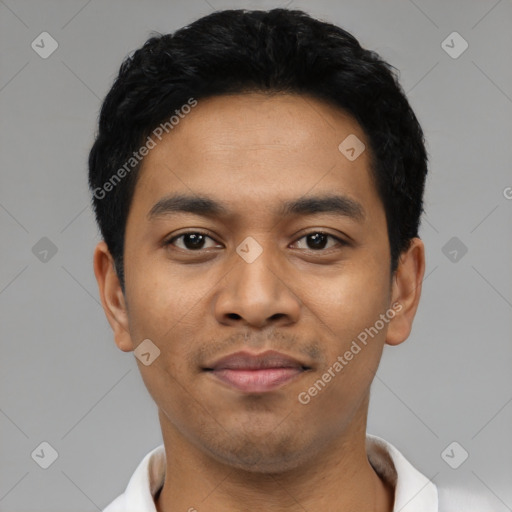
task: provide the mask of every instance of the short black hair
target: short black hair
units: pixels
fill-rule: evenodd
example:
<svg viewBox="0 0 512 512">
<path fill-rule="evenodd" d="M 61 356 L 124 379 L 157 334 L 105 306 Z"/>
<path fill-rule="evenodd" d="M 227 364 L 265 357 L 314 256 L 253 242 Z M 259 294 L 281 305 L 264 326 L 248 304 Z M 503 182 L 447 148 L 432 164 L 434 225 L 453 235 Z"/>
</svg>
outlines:
<svg viewBox="0 0 512 512">
<path fill-rule="evenodd" d="M 422 129 L 401 87 L 397 70 L 373 51 L 362 48 L 355 37 L 338 26 L 313 18 L 303 11 L 277 8 L 268 11 L 239 9 L 216 11 L 170 34 L 154 35 L 122 63 L 118 76 L 102 104 L 97 135 L 89 156 L 89 181 L 96 218 L 103 237 L 113 257 L 116 271 L 124 292 L 123 256 L 126 221 L 140 165 L 140 155 L 134 156 L 155 128 L 166 122 L 192 101 L 213 96 L 249 92 L 302 94 L 327 102 L 352 116 L 362 128 L 370 144 L 371 175 L 385 210 L 390 248 L 392 273 L 396 270 L 400 253 L 408 248 L 412 238 L 417 237 L 423 206 L 423 195 L 427 169 L 427 156 Z"/>
</svg>

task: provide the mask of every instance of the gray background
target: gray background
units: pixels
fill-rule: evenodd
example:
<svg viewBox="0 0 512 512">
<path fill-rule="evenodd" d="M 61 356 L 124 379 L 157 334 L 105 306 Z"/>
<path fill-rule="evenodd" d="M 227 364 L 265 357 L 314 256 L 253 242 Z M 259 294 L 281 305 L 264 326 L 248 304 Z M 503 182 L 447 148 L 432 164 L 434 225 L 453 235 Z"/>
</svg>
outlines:
<svg viewBox="0 0 512 512">
<path fill-rule="evenodd" d="M 93 138 L 100 102 L 110 87 L 122 60 L 149 37 L 152 30 L 167 33 L 215 9 L 234 7 L 266 8 L 285 6 L 302 9 L 351 31 L 367 47 L 375 50 L 401 71 L 401 81 L 428 139 L 430 173 L 421 235 L 427 247 L 427 268 L 422 300 L 411 338 L 398 348 L 387 347 L 373 389 L 368 431 L 393 442 L 418 469 L 438 484 L 458 482 L 489 496 L 497 512 L 512 510 L 512 346 L 511 342 L 512 294 L 512 198 L 512 130 L 512 3 L 508 1 L 314 1 L 270 2 L 207 0 L 165 1 L 76 0 L 70 1 L 0 0 L 1 66 L 0 70 L 1 146 L 0 223 L 2 246 L 0 254 L 0 511 L 98 511 L 122 491 L 143 456 L 162 441 L 155 407 L 141 380 L 133 355 L 118 351 L 100 305 L 92 265 L 93 249 L 99 238 L 89 204 L 85 163 Z M 458 469 L 452 469 L 440 455 L 451 442 L 457 441 L 470 455 Z M 60 46 L 44 60 L 30 46 L 43 30 L 49 32 Z M 45 440 L 58 452 L 58 459 L 45 471 L 30 455 Z M 470 44 L 459 58 L 452 58 L 440 44 L 455 30 Z M 42 252 L 48 245 L 49 238 L 58 252 Z M 456 447 L 451 460 L 461 458 L 461 448 Z M 460 41 L 447 43 L 459 50 Z"/>
</svg>

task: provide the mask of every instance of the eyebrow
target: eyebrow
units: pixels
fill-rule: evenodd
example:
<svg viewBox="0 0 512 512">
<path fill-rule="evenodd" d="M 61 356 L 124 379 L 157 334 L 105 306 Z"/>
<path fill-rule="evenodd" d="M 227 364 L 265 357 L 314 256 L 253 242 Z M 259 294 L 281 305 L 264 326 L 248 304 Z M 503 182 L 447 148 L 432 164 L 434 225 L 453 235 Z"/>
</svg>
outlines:
<svg viewBox="0 0 512 512">
<path fill-rule="evenodd" d="M 287 201 L 281 205 L 276 213 L 280 216 L 286 217 L 304 215 L 312 215 L 320 213 L 334 214 L 352 219 L 362 223 L 366 217 L 364 208 L 360 203 L 346 196 L 329 194 L 331 195 L 309 196 L 300 198 L 295 200 Z M 148 213 L 148 219 L 151 220 L 182 212 L 211 217 L 229 216 L 230 210 L 219 202 L 207 196 L 177 194 L 164 197 L 155 204 Z"/>
</svg>

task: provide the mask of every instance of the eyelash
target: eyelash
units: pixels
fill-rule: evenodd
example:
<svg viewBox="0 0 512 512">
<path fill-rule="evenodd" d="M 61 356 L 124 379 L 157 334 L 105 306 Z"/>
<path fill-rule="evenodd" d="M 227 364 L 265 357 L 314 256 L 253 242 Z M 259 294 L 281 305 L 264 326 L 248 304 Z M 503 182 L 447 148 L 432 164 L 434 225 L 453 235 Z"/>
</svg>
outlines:
<svg viewBox="0 0 512 512">
<path fill-rule="evenodd" d="M 349 245 L 348 242 L 329 233 L 318 230 L 314 230 L 306 233 L 296 240 L 297 241 L 307 237 L 314 234 L 321 234 L 331 238 L 337 241 L 340 246 L 345 246 Z M 190 231 L 174 236 L 164 241 L 163 244 L 165 247 L 172 245 L 174 241 L 187 235 L 193 234 L 197 234 L 202 235 L 211 239 L 215 241 L 209 234 L 201 231 Z M 311 252 L 319 253 L 327 251 L 336 247 L 331 247 L 326 249 L 305 249 Z M 199 249 L 195 250 L 178 248 L 180 250 L 188 252 L 200 253 L 206 249 Z"/>
</svg>

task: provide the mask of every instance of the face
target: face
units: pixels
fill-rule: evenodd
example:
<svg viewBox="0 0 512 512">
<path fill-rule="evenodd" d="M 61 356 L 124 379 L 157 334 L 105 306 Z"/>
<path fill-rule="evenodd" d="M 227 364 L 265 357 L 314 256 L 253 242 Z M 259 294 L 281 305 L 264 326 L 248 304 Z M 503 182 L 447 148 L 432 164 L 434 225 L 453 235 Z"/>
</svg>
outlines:
<svg viewBox="0 0 512 512">
<path fill-rule="evenodd" d="M 131 352 L 146 338 L 161 352 L 149 366 L 136 359 L 144 381 L 159 409 L 163 432 L 219 461 L 254 471 L 270 471 L 296 467 L 328 448 L 350 430 L 364 428 L 369 388 L 386 340 L 398 343 L 408 335 L 403 319 L 414 314 L 416 302 L 393 308 L 402 291 L 390 274 L 390 254 L 385 213 L 370 174 L 369 142 L 359 125 L 346 114 L 308 96 L 249 94 L 204 99 L 145 156 L 127 219 L 124 257 L 126 290 L 124 297 L 107 262 L 105 246 L 98 248 L 94 260 L 103 303 L 120 349 Z M 271 350 L 289 358 L 271 370 L 238 369 L 217 363 L 226 356 L 239 352 L 254 355 Z M 337 148 L 344 139 L 354 135 L 367 147 L 357 158 Z M 419 289 L 422 266 L 416 264 L 412 280 Z"/>
</svg>

